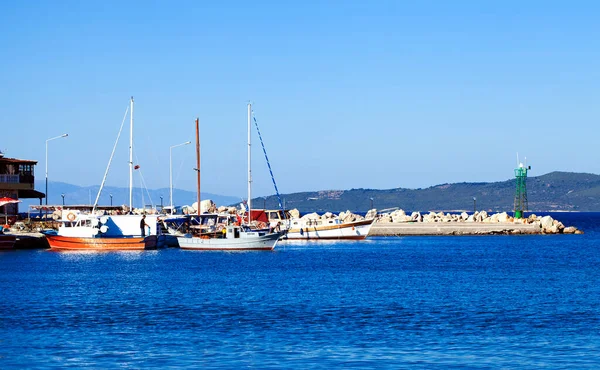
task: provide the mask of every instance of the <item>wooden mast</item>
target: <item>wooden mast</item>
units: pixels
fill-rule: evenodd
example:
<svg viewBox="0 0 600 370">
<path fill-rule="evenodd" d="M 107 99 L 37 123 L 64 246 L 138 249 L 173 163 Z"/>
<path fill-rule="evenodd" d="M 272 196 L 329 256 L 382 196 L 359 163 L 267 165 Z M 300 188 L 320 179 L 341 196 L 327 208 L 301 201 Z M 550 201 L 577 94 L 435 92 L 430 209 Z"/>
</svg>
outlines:
<svg viewBox="0 0 600 370">
<path fill-rule="evenodd" d="M 199 118 L 197 118 L 195 122 L 196 124 L 196 154 L 197 164 L 196 168 L 197 174 L 197 202 L 198 206 L 197 213 L 199 216 L 201 213 L 201 197 L 200 193 L 201 189 L 200 184 L 201 177 L 200 176 L 200 152 L 199 129 Z"/>
</svg>

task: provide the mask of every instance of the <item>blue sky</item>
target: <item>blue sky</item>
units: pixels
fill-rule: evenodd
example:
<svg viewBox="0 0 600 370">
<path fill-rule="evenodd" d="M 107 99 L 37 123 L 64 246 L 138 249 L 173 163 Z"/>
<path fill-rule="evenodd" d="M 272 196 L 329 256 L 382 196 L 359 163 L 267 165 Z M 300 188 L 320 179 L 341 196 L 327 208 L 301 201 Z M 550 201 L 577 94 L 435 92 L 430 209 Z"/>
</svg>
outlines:
<svg viewBox="0 0 600 370">
<path fill-rule="evenodd" d="M 0 146 L 7 156 L 38 160 L 36 178 L 44 178 L 45 140 L 66 132 L 70 137 L 49 142 L 49 179 L 82 185 L 100 184 L 130 96 L 135 96 L 135 152 L 148 188 L 169 186 L 169 147 L 194 138 L 194 118 L 201 118 L 202 190 L 236 197 L 246 194 L 246 102 L 252 101 L 280 191 L 284 193 L 327 189 L 425 187 L 442 183 L 505 180 L 513 177 L 517 151 L 532 167 L 532 177 L 557 170 L 600 173 L 597 149 L 600 90 L 600 27 L 596 19 L 600 6 L 594 2 L 511 1 L 495 2 L 392 1 L 216 2 L 187 2 L 50 1 L 44 2 L 5 2 L 0 5 L 0 120 L 2 131 Z M 194 190 L 195 145 L 173 148 L 174 187 Z M 253 133 L 253 196 L 274 194 L 257 136 Z M 123 135 L 107 183 L 116 186 L 128 186 L 127 148 L 128 132 Z"/>
</svg>

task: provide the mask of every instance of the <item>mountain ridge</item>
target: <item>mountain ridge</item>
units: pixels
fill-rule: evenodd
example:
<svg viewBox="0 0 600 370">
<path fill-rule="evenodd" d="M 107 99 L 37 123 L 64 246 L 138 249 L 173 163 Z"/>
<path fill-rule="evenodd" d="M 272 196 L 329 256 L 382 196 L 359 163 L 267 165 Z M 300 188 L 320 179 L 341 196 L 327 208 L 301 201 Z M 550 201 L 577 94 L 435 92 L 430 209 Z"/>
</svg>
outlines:
<svg viewBox="0 0 600 370">
<path fill-rule="evenodd" d="M 373 208 L 384 209 L 397 207 L 409 211 L 473 211 L 474 209 L 498 212 L 512 212 L 516 185 L 515 178 L 503 181 L 471 183 L 467 182 L 438 184 L 425 188 L 410 189 L 406 188 L 378 189 L 323 190 L 319 191 L 295 193 L 282 195 L 282 200 L 287 209 L 296 208 L 301 212 L 339 212 L 349 210 L 356 212 L 364 212 L 371 208 L 371 197 Z M 600 211 L 600 175 L 585 173 L 555 171 L 548 174 L 527 178 L 528 210 L 533 212 L 566 211 Z M 264 202 L 269 209 L 276 208 L 278 204 L 276 196 L 268 196 Z M 262 198 L 254 198 L 254 204 L 262 204 Z"/>
<path fill-rule="evenodd" d="M 491 182 L 466 182 L 437 184 L 426 188 L 405 188 L 379 189 L 357 188 L 346 190 L 324 190 L 281 194 L 282 204 L 288 209 L 296 208 L 301 212 L 339 212 L 349 210 L 356 212 L 364 212 L 371 208 L 384 209 L 397 207 L 409 211 L 463 211 L 483 210 L 497 212 L 512 212 L 513 208 L 516 180 L 510 179 L 505 181 Z M 555 171 L 542 175 L 527 178 L 529 211 L 536 212 L 561 211 L 600 211 L 600 174 Z M 65 205 L 74 204 L 91 204 L 95 199 L 100 185 L 81 186 L 59 182 L 49 182 L 49 204 L 62 205 L 61 194 L 65 193 Z M 113 194 L 113 205 L 128 204 L 128 188 L 108 186 L 103 191 L 98 204 L 105 205 L 111 204 L 109 194 Z M 151 197 L 153 206 L 159 206 L 162 202 L 164 206 L 169 205 L 169 188 L 148 190 L 150 196 L 144 195 L 145 203 L 149 206 Z M 196 198 L 196 192 L 173 188 L 174 205 L 192 204 Z M 240 197 L 203 193 L 201 199 L 211 199 L 218 205 L 236 205 L 243 201 Z M 264 197 L 257 197 L 252 200 L 254 208 L 278 209 L 280 205 L 275 194 Z M 142 197 L 140 188 L 134 188 L 134 206 L 140 206 Z M 22 206 L 40 204 L 37 199 L 23 201 Z M 46 183 L 36 182 L 37 189 L 44 189 Z"/>
<path fill-rule="evenodd" d="M 57 205 L 62 205 L 63 200 L 61 194 L 64 194 L 65 206 L 74 205 L 93 204 L 97 195 L 100 185 L 81 186 L 62 182 L 50 181 L 48 184 L 48 194 L 49 192 L 48 204 Z M 170 188 L 151 189 L 145 190 L 145 188 L 142 196 L 142 189 L 133 187 L 133 191 L 134 207 L 140 207 L 143 199 L 143 203 L 148 206 L 151 205 L 156 207 L 162 205 L 167 207 L 170 203 Z M 98 202 L 101 205 L 111 205 L 111 194 L 113 195 L 112 200 L 112 205 L 121 205 L 129 203 L 129 188 L 125 187 L 105 186 Z M 175 206 L 190 205 L 196 201 L 196 192 L 173 188 L 173 202 Z M 242 200 L 237 197 L 201 192 L 201 199 L 210 199 L 219 205 L 238 203 Z M 38 205 L 39 199 L 22 199 L 21 206 Z M 45 181 L 36 181 L 34 186 L 42 192 L 45 192 Z"/>
</svg>

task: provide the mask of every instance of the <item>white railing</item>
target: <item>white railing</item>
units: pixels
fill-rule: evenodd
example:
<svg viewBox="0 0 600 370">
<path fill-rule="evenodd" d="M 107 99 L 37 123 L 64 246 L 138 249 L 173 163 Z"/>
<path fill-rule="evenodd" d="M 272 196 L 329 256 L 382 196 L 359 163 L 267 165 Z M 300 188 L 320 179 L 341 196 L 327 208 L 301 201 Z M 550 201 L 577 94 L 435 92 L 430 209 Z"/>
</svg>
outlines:
<svg viewBox="0 0 600 370">
<path fill-rule="evenodd" d="M 19 183 L 19 175 L 9 175 L 3 174 L 5 175 L 0 175 L 0 183 Z"/>
</svg>

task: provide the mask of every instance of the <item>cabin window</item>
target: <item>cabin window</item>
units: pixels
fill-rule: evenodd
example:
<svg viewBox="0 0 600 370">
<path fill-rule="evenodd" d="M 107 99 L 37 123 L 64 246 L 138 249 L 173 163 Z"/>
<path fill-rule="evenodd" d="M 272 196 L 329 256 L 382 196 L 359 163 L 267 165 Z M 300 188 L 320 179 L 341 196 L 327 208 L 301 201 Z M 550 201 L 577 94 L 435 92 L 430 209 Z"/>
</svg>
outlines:
<svg viewBox="0 0 600 370">
<path fill-rule="evenodd" d="M 279 215 L 278 212 L 270 212 L 269 215 L 269 219 L 279 219 Z"/>
</svg>

